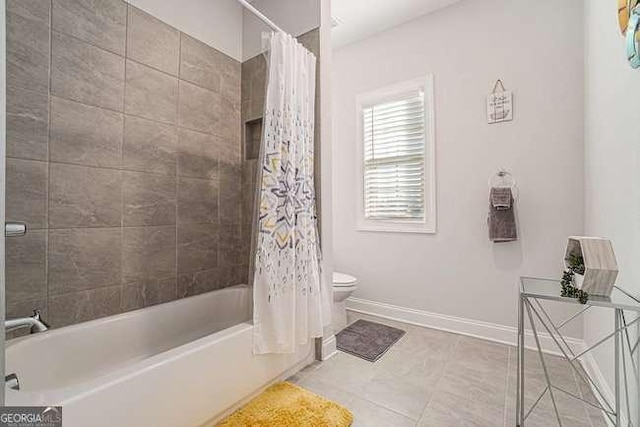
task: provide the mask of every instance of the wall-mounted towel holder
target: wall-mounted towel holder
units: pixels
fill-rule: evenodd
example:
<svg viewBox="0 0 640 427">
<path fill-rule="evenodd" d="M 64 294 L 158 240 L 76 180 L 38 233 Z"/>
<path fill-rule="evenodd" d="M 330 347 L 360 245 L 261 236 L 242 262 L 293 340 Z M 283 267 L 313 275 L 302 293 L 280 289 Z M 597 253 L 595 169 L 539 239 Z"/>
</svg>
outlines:
<svg viewBox="0 0 640 427">
<path fill-rule="evenodd" d="M 490 177 L 488 183 L 490 189 L 495 187 L 500 188 L 510 188 L 512 191 L 512 195 L 515 201 L 518 199 L 519 192 L 516 181 L 511 173 L 505 169 L 500 169 Z"/>
</svg>

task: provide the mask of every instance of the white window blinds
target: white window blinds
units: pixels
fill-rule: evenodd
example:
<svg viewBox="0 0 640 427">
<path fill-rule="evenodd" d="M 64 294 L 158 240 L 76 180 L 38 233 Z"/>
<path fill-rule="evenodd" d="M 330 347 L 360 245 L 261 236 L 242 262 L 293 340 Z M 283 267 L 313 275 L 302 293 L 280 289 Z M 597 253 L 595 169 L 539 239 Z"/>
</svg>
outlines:
<svg viewBox="0 0 640 427">
<path fill-rule="evenodd" d="M 413 91 L 376 104 L 367 106 L 362 109 L 363 119 L 364 189 L 364 217 L 369 220 L 425 221 L 425 211 L 425 96 L 423 91 Z"/>
</svg>

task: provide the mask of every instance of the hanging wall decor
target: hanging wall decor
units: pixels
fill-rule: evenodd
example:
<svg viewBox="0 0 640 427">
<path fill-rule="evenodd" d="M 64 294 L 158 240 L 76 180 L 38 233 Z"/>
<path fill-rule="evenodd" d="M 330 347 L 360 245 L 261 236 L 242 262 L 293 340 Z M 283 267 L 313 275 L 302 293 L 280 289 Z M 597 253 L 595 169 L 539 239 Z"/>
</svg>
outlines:
<svg viewBox="0 0 640 427">
<path fill-rule="evenodd" d="M 640 4 L 638 4 L 631 11 L 626 32 L 626 43 L 627 57 L 633 69 L 640 68 Z"/>
<path fill-rule="evenodd" d="M 626 35 L 629 22 L 633 10 L 640 2 L 640 0 L 618 0 L 618 20 L 621 31 L 623 35 Z"/>
<path fill-rule="evenodd" d="M 502 82 L 499 78 L 494 85 L 492 92 L 489 95 L 487 99 L 487 111 L 488 123 L 492 124 L 510 121 L 513 121 L 513 95 L 511 91 L 506 91 Z"/>
</svg>

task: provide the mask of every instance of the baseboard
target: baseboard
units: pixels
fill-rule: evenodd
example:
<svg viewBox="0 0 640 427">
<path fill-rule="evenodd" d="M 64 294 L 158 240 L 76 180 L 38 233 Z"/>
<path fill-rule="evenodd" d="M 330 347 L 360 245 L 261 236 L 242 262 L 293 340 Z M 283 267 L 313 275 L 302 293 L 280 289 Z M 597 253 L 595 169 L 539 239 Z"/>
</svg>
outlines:
<svg viewBox="0 0 640 427">
<path fill-rule="evenodd" d="M 614 402 L 614 392 L 610 387 L 598 365 L 597 362 L 592 353 L 587 353 L 581 357 L 581 360 L 583 367 L 587 373 L 595 383 L 602 393 L 608 402 Z M 621 416 L 621 425 L 628 425 L 626 414 L 622 413 Z M 614 424 L 605 416 L 605 420 L 610 427 L 614 427 Z M 601 398 L 597 392 L 593 390 L 595 396 L 601 401 Z"/>
<path fill-rule="evenodd" d="M 509 345 L 517 345 L 517 328 L 509 326 L 496 324 L 403 307 L 357 298 L 349 297 L 346 302 L 347 310 L 367 314 L 416 325 L 483 339 Z M 544 352 L 560 356 L 560 351 L 550 335 L 538 331 L 541 347 Z M 576 354 L 586 348 L 583 340 L 578 338 L 565 338 L 568 344 Z M 536 344 L 532 331 L 528 330 L 525 333 L 525 347 L 535 350 Z"/>
</svg>

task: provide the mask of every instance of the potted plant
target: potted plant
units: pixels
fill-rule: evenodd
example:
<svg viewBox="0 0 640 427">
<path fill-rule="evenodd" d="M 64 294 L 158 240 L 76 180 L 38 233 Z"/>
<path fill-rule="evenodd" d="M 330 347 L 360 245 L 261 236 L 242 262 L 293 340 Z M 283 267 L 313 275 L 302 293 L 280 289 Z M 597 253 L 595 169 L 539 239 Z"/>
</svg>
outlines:
<svg viewBox="0 0 640 427">
<path fill-rule="evenodd" d="M 573 273 L 572 278 L 573 285 L 578 289 L 582 289 L 584 281 L 585 266 L 584 262 L 584 258 L 580 255 L 570 253 L 565 260 L 568 267 L 568 271 L 570 271 Z"/>
<path fill-rule="evenodd" d="M 618 273 L 617 262 L 611 241 L 604 238 L 581 236 L 572 236 L 568 238 L 565 251 L 564 262 L 565 268 L 571 275 L 571 282 L 573 286 L 589 294 L 607 297 L 611 295 Z"/>
</svg>

